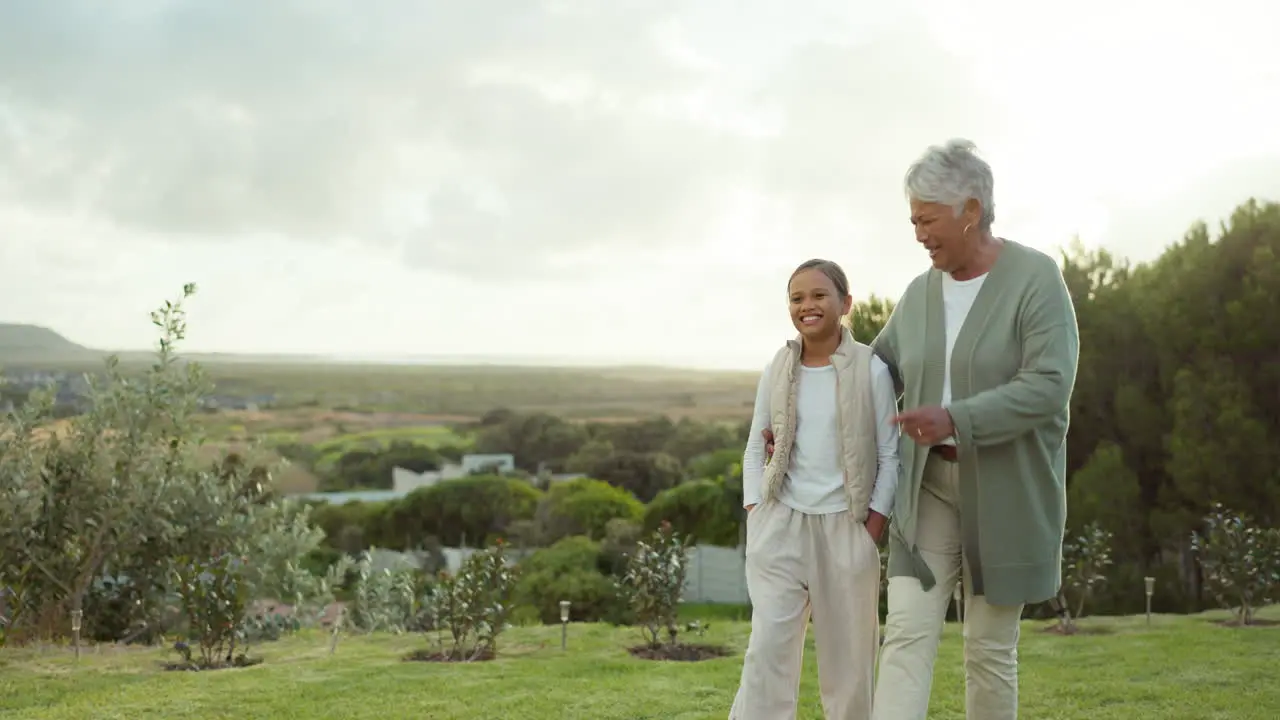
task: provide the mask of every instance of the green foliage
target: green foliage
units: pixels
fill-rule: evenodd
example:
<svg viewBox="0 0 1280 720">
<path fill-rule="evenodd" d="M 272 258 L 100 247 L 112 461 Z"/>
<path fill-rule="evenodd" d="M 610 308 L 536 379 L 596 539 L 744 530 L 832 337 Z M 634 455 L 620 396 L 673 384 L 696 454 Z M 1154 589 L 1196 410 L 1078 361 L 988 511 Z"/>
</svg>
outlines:
<svg viewBox="0 0 1280 720">
<path fill-rule="evenodd" d="M 518 570 L 508 563 L 503 542 L 471 555 L 454 576 L 442 574 L 440 580 L 427 596 L 427 614 L 431 619 L 440 653 L 449 660 L 462 661 L 490 658 L 496 655 L 498 638 L 509 626 L 508 620 L 514 608 L 512 600 L 519 577 Z"/>
<path fill-rule="evenodd" d="M 1255 609 L 1276 598 L 1280 587 L 1280 528 L 1257 528 L 1249 515 L 1235 513 L 1215 503 L 1211 511 L 1204 519 L 1204 531 L 1193 534 L 1192 543 L 1202 568 L 1206 587 L 1223 606 L 1233 610 L 1242 625 L 1253 623 Z"/>
<path fill-rule="evenodd" d="M 694 457 L 687 464 L 688 476 L 694 478 L 713 478 L 736 477 L 739 483 L 741 481 L 744 440 Z"/>
<path fill-rule="evenodd" d="M 179 558 L 174 566 L 175 588 L 188 624 L 189 639 L 197 643 L 199 654 L 198 667 L 213 668 L 232 661 L 238 637 L 241 632 L 249 600 L 249 585 L 244 575 L 245 560 L 227 552 L 216 557 L 207 559 Z"/>
<path fill-rule="evenodd" d="M 422 598 L 428 590 L 425 575 L 414 569 L 392 570 L 388 568 L 377 570 L 373 567 L 373 550 L 361 552 L 354 568 L 356 577 L 351 590 L 351 598 L 344 617 L 349 628 L 366 633 L 378 631 L 402 633 L 415 628 L 422 610 Z"/>
<path fill-rule="evenodd" d="M 567 459 L 586 443 L 588 438 L 586 429 L 580 425 L 546 413 L 535 413 L 526 415 L 511 415 L 504 422 L 486 427 L 479 434 L 476 441 L 476 451 L 482 453 L 510 453 L 514 455 L 517 467 L 528 472 L 536 472 L 545 465 L 552 470 L 562 469 Z"/>
<path fill-rule="evenodd" d="M 254 467 L 231 455 L 212 465 L 198 454 L 203 439 L 196 419 L 210 387 L 199 364 L 181 361 L 176 350 L 187 329 L 181 301 L 167 303 L 151 317 L 161 334 L 153 364 L 143 373 L 126 373 L 112 357 L 101 374 L 90 379 L 89 410 L 53 427 L 50 395 L 38 391 L 18 413 L 0 419 L 0 585 L 13 589 L 7 641 L 66 637 L 70 610 L 84 610 L 84 628 L 91 637 L 114 640 L 153 639 L 169 628 L 180 581 L 191 599 L 200 600 L 202 574 L 190 575 L 191 568 L 224 557 L 242 558 L 229 586 L 219 576 L 209 592 L 238 592 L 249 598 L 304 592 L 324 596 L 325 584 L 298 568 L 298 561 L 318 545 L 321 534 L 309 525 L 306 509 L 280 499 L 272 489 L 270 468 Z M 207 618 L 209 613 L 194 604 L 186 615 Z M 205 638 L 207 622 L 190 629 Z M 186 286 L 183 300 L 194 294 L 194 286 Z"/>
<path fill-rule="evenodd" d="M 736 429 L 733 425 L 726 423 L 701 422 L 684 417 L 676 424 L 674 432 L 661 447 L 654 449 L 675 458 L 677 462 L 687 465 L 695 458 L 718 452 L 728 448 L 741 460 L 741 448 L 743 444 L 736 436 Z M 713 475 L 692 474 L 696 477 L 705 477 Z M 723 471 L 724 467 L 717 469 Z"/>
<path fill-rule="evenodd" d="M 648 645 L 652 647 L 659 647 L 665 639 L 668 644 L 676 644 L 679 632 L 679 605 L 688 566 L 687 543 L 666 522 L 651 537 L 649 542 L 640 541 L 631 557 L 621 584 Z"/>
<path fill-rule="evenodd" d="M 587 473 L 598 464 L 613 456 L 617 452 L 613 443 L 606 439 L 597 438 L 590 440 L 572 454 L 565 462 L 565 471 L 572 473 Z"/>
<path fill-rule="evenodd" d="M 574 535 L 584 535 L 595 540 L 604 539 L 608 523 L 616 519 L 638 521 L 642 516 L 644 506 L 627 491 L 590 478 L 580 478 L 553 485 L 539 504 L 537 515 L 541 541 L 547 543 Z"/>
<path fill-rule="evenodd" d="M 311 517 L 314 524 L 324 532 L 326 544 L 331 548 L 347 555 L 355 556 L 375 543 L 386 544 L 378 535 L 379 529 L 385 527 L 383 520 L 389 515 L 391 504 L 386 502 L 365 503 L 359 500 L 341 504 L 319 503 L 311 509 Z"/>
<path fill-rule="evenodd" d="M 659 493 L 678 484 L 685 476 L 679 461 L 664 453 L 639 453 L 628 451 L 621 451 L 605 458 L 596 464 L 590 471 L 591 476 L 628 491 L 642 502 L 649 502 Z"/>
<path fill-rule="evenodd" d="M 864 301 L 856 302 L 844 320 L 845 325 L 849 328 L 855 340 L 867 344 L 871 343 L 887 323 L 893 311 L 895 304 L 892 300 L 878 297 L 874 294 Z"/>
<path fill-rule="evenodd" d="M 664 522 L 669 523 L 676 531 L 686 536 L 688 544 L 700 543 L 732 547 L 737 545 L 740 529 L 741 506 L 736 500 L 737 496 L 721 482 L 713 480 L 696 480 L 684 483 L 661 493 L 649 503 L 644 512 L 644 528 L 650 532 L 657 530 Z"/>
<path fill-rule="evenodd" d="M 616 584 L 600 570 L 604 560 L 601 545 L 585 537 L 567 537 L 546 548 L 536 551 L 520 563 L 521 574 L 516 596 L 521 607 L 533 607 L 543 623 L 554 624 L 559 622 L 559 601 L 566 600 L 571 601 L 571 617 L 576 622 L 618 621 L 622 615 Z"/>
<path fill-rule="evenodd" d="M 1102 528 L 1095 522 L 1086 527 L 1080 535 L 1063 543 L 1063 585 L 1070 596 L 1074 596 L 1076 603 L 1073 615 L 1076 618 L 1082 617 L 1086 600 L 1093 595 L 1095 589 L 1107 581 L 1106 571 L 1113 564 L 1111 553 L 1112 534 Z"/>
<path fill-rule="evenodd" d="M 390 489 L 392 485 L 392 469 L 398 467 L 418 472 L 438 469 L 471 445 L 471 439 L 458 434 L 446 426 L 396 427 L 346 434 L 309 446 L 287 444 L 276 447 L 282 455 L 306 464 L 322 477 L 321 491 L 336 491 L 358 489 Z"/>
<path fill-rule="evenodd" d="M 415 490 L 389 509 L 390 525 L 382 541 L 391 547 L 413 548 L 435 539 L 445 546 L 456 547 L 469 543 L 477 545 L 500 536 L 513 521 L 532 519 L 542 494 L 524 479 L 477 475 L 443 481 L 433 486 Z"/>
</svg>

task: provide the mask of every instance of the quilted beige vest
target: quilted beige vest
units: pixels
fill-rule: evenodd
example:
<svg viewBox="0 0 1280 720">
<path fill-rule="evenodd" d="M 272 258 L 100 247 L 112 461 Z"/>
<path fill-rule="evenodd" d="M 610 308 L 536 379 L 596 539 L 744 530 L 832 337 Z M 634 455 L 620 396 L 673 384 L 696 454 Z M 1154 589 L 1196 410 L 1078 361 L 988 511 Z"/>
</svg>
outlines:
<svg viewBox="0 0 1280 720">
<path fill-rule="evenodd" d="M 858 521 L 865 521 L 878 469 L 876 419 L 871 390 L 871 347 L 854 340 L 850 332 L 842 328 L 842 342 L 830 359 L 836 371 L 839 452 L 844 470 L 845 487 L 850 510 Z M 776 499 L 789 466 L 795 438 L 796 412 L 795 407 L 801 357 L 801 340 L 797 337 L 778 351 L 771 364 L 770 393 L 771 425 L 774 435 L 774 454 L 765 467 L 762 498 L 767 502 Z"/>
</svg>

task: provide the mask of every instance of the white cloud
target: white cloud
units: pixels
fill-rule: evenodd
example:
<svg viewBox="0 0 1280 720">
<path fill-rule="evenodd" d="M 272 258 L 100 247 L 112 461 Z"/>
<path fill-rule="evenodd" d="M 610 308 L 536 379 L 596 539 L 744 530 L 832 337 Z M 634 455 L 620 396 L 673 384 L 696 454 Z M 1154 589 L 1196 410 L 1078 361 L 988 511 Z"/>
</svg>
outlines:
<svg viewBox="0 0 1280 720">
<path fill-rule="evenodd" d="M 1199 216 L 1217 217 L 1248 196 L 1280 188 L 1280 137 L 1273 133 L 1280 52 L 1267 36 L 1280 10 L 1239 0 L 1180 10 L 1144 2 L 1092 0 L 1051 17 L 1016 3 L 988 0 L 964 6 L 924 0 L 868 11 L 830 0 L 787 6 L 769 2 L 628 2 L 476 0 L 467 3 L 283 1 L 256 5 L 173 0 L 80 2 L 0 4 L 0 260 L 13 271 L 0 291 L 6 319 L 47 323 L 84 343 L 116 347 L 147 343 L 146 310 L 191 279 L 203 285 L 192 315 L 193 345 L 204 349 L 370 353 L 547 354 L 757 367 L 789 327 L 780 301 L 787 271 L 809 256 L 828 256 L 845 265 L 858 291 L 895 295 L 924 262 L 911 240 L 899 181 L 906 166 L 926 145 L 958 135 L 977 140 L 997 172 L 998 231 L 1048 250 L 1077 233 L 1138 258 L 1151 257 Z"/>
</svg>

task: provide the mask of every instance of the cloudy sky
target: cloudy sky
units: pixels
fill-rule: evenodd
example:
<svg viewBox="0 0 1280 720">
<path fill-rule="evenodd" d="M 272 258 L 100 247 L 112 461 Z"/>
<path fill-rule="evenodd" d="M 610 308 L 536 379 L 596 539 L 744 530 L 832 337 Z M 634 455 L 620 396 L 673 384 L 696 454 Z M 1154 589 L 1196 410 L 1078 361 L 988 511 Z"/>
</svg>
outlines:
<svg viewBox="0 0 1280 720">
<path fill-rule="evenodd" d="M 783 286 L 791 268 L 811 256 L 830 257 L 848 269 L 856 294 L 897 295 L 928 260 L 912 239 L 900 182 L 906 167 L 926 146 L 958 135 L 976 141 L 995 167 L 998 233 L 1050 251 L 1076 236 L 1137 260 L 1152 258 L 1198 218 L 1216 221 L 1249 195 L 1280 199 L 1280 45 L 1274 43 L 1280 5 L 1242 0 L 1172 6 L 1145 0 L 1081 0 L 1058 12 L 1015 1 L 852 3 L 835 0 L 482 0 L 0 1 L 0 320 L 43 324 L 95 348 L 140 348 L 153 341 L 145 313 L 191 280 L 202 288 L 190 307 L 191 350 L 388 355 L 537 356 L 756 369 L 790 332 Z"/>
</svg>

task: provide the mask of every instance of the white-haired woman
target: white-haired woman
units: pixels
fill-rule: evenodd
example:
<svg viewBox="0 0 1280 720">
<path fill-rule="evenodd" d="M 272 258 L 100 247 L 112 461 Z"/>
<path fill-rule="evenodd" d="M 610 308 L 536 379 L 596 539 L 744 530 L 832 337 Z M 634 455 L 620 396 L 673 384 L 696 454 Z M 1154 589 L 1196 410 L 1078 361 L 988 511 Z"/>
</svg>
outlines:
<svg viewBox="0 0 1280 720">
<path fill-rule="evenodd" d="M 917 241 L 928 254 L 933 266 L 912 281 L 873 347 L 894 372 L 904 411 L 896 418 L 902 434 L 901 467 L 889 537 L 889 608 L 874 700 L 874 720 L 923 720 L 927 715 L 935 657 L 948 605 L 957 581 L 963 574 L 966 705 L 969 720 L 1014 720 L 1018 707 L 1017 648 L 1022 607 L 1054 598 L 1058 593 L 1065 514 L 1065 440 L 1078 354 L 1078 333 L 1074 310 L 1059 267 L 1047 254 L 993 235 L 993 172 L 968 141 L 957 140 L 929 148 L 909 169 L 904 180 Z"/>
</svg>

